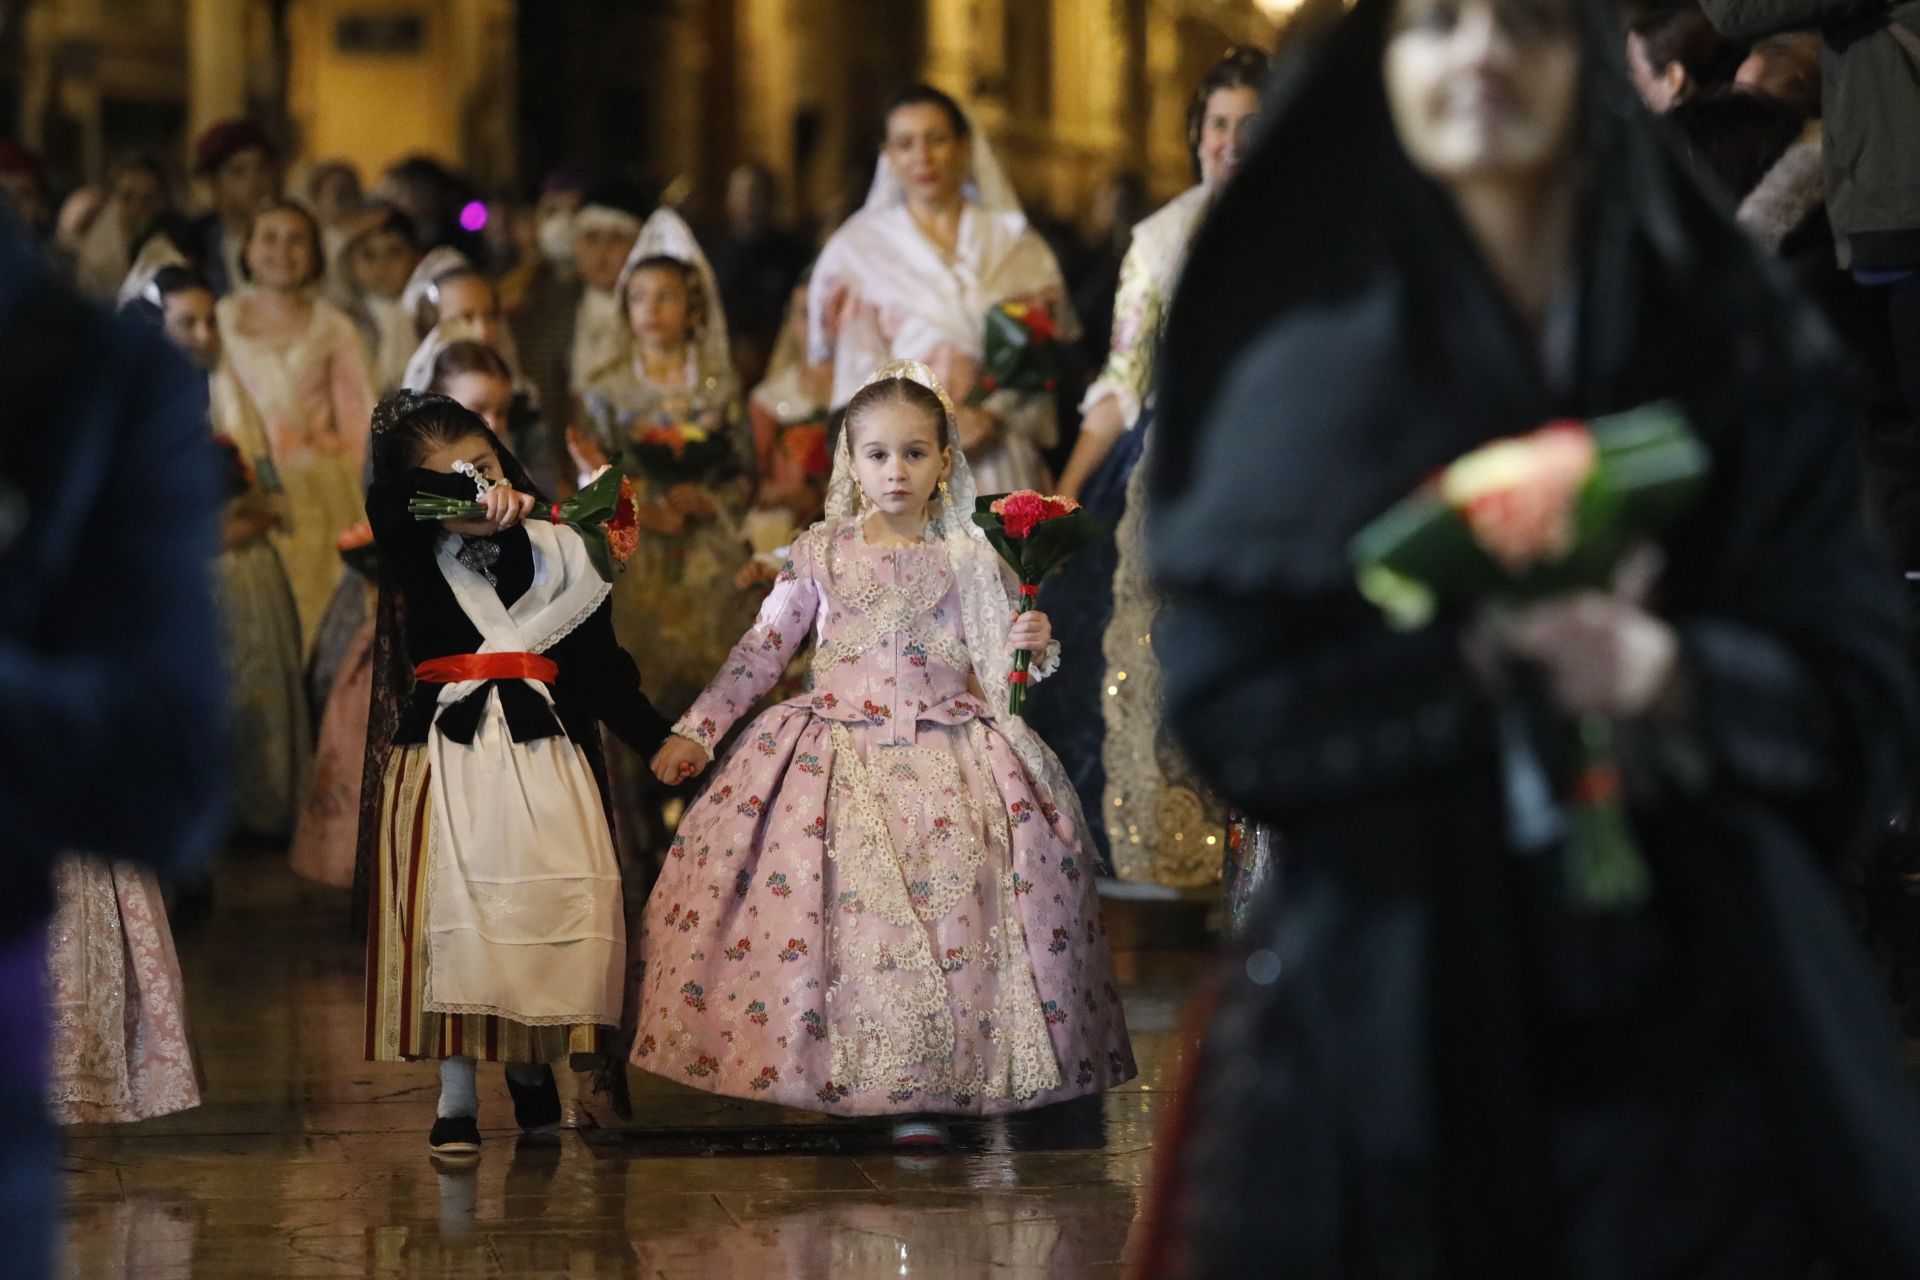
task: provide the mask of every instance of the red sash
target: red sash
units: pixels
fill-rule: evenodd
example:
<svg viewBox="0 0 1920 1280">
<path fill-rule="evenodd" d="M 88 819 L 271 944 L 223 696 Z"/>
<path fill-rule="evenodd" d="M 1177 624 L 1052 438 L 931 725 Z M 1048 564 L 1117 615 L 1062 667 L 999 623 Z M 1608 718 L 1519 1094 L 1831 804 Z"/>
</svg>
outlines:
<svg viewBox="0 0 1920 1280">
<path fill-rule="evenodd" d="M 556 662 L 542 655 L 521 652 L 454 655 L 428 660 L 415 667 L 416 680 L 427 683 L 450 684 L 476 680 L 527 679 L 550 685 L 556 683 L 559 672 Z"/>
</svg>

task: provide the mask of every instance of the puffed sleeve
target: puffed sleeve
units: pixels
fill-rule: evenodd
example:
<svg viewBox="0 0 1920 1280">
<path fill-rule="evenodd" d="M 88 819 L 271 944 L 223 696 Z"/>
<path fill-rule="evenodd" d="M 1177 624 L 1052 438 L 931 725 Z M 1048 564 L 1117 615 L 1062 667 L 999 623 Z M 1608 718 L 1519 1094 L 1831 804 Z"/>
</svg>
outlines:
<svg viewBox="0 0 1920 1280">
<path fill-rule="evenodd" d="M 1147 264 L 1145 243 L 1137 238 L 1123 259 L 1114 305 L 1111 346 L 1101 373 L 1085 394 L 1080 407 L 1083 414 L 1108 397 L 1115 399 L 1129 429 L 1137 423 L 1150 387 L 1154 343 L 1160 327 L 1164 304 Z"/>
<path fill-rule="evenodd" d="M 812 534 L 803 534 L 793 545 L 791 555 L 762 606 L 756 622 L 732 650 L 724 668 L 672 730 L 698 744 L 711 753 L 735 722 L 772 688 L 814 628 L 822 596 L 813 570 Z"/>
</svg>

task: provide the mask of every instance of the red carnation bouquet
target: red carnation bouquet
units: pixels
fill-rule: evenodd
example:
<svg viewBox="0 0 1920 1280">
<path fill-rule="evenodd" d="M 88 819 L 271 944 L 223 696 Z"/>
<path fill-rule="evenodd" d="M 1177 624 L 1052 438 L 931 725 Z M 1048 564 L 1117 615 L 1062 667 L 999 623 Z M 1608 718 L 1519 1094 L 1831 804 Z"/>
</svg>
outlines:
<svg viewBox="0 0 1920 1280">
<path fill-rule="evenodd" d="M 1009 300 L 991 308 L 986 317 L 981 376 L 966 398 L 966 405 L 977 406 L 999 389 L 1052 392 L 1058 385 L 1064 367 L 1058 328 L 1050 312 L 1041 305 Z"/>
<path fill-rule="evenodd" d="M 1029 610 L 1037 596 L 1040 582 L 1074 553 L 1101 536 L 1100 524 L 1075 501 L 1019 490 L 1011 494 L 980 496 L 973 519 L 1004 560 L 1011 566 L 1020 584 L 1016 616 Z M 1016 650 L 1010 681 L 1009 710 L 1013 715 L 1023 715 L 1032 654 Z"/>
<path fill-rule="evenodd" d="M 528 517 L 570 526 L 582 537 L 594 567 L 603 579 L 612 583 L 617 569 L 624 566 L 638 547 L 638 528 L 634 481 L 617 459 L 566 501 L 535 509 Z M 478 517 L 485 512 L 478 502 L 419 493 L 409 503 L 409 512 L 419 521 Z M 491 487 L 477 476 L 474 483 L 482 492 Z"/>
<path fill-rule="evenodd" d="M 1349 547 L 1361 590 L 1402 630 L 1424 626 L 1442 604 L 1472 608 L 1512 606 L 1581 590 L 1609 589 L 1628 554 L 1677 520 L 1693 502 L 1708 473 L 1707 453 L 1676 406 L 1659 404 L 1589 422 L 1555 422 L 1524 436 L 1492 442 L 1463 456 L 1360 532 Z M 1623 909 L 1641 905 L 1651 891 L 1648 873 L 1627 825 L 1609 721 L 1589 715 L 1577 725 L 1581 767 L 1566 798 L 1569 826 L 1567 849 L 1569 888 L 1575 904 L 1588 909 Z"/>
</svg>

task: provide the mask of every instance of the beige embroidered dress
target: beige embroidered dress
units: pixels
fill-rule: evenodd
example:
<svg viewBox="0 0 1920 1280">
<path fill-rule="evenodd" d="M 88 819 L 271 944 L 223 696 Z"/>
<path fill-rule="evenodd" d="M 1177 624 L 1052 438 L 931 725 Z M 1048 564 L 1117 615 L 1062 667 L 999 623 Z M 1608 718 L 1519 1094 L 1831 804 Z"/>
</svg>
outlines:
<svg viewBox="0 0 1920 1280">
<path fill-rule="evenodd" d="M 801 538 L 753 627 L 676 731 L 711 747 L 776 681 L 808 637 L 815 639 L 813 691 L 771 707 L 751 725 L 682 822 L 644 915 L 641 1017 L 634 1064 L 708 1091 L 843 1114 L 930 1112 L 986 1114 L 1021 1110 L 1118 1085 L 1135 1073 L 1088 856 L 1071 820 L 1054 809 L 985 701 L 968 690 L 971 670 L 955 568 L 939 544 L 887 550 L 870 546 L 857 522 L 819 524 Z"/>
<path fill-rule="evenodd" d="M 216 406 L 225 395 L 244 394 L 261 417 L 273 466 L 287 499 L 288 528 L 273 536 L 298 606 L 304 646 L 310 647 L 322 615 L 345 569 L 336 545 L 342 531 L 364 520 L 363 466 L 375 395 L 364 344 L 350 319 L 331 303 L 315 298 L 307 327 L 286 340 L 268 340 L 242 331 L 242 298 L 232 295 L 219 303 L 218 314 L 226 361 L 216 380 Z"/>
</svg>

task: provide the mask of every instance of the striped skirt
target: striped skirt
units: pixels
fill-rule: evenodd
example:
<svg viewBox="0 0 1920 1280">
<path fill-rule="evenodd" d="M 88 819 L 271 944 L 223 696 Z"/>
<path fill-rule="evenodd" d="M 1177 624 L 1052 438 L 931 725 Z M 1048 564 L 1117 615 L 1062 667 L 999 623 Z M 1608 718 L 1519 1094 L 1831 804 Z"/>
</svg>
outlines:
<svg viewBox="0 0 1920 1280">
<path fill-rule="evenodd" d="M 396 749 L 391 755 L 383 784 L 368 938 L 365 1054 L 371 1061 L 410 1061 L 467 1055 L 485 1061 L 529 1063 L 558 1062 L 574 1054 L 616 1053 L 617 1029 L 590 1025 L 535 1027 L 492 1015 L 435 1013 L 425 1009 L 429 960 L 428 888 L 431 812 L 430 765 L 425 745 Z"/>
</svg>

